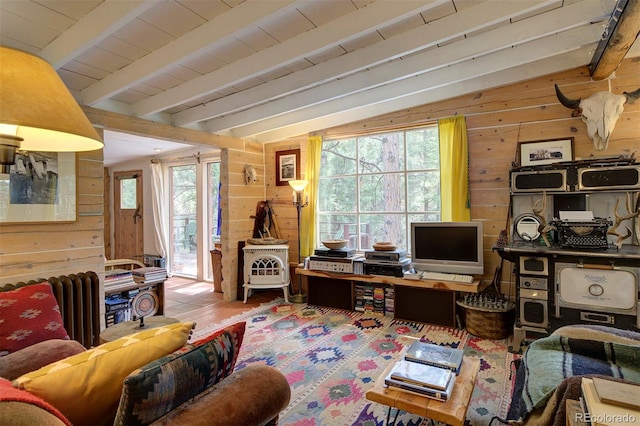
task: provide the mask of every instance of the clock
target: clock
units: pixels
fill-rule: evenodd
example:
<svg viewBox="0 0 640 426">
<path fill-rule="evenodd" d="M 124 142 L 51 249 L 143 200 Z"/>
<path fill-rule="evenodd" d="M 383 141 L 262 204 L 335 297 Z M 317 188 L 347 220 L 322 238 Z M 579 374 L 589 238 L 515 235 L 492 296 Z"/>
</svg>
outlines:
<svg viewBox="0 0 640 426">
<path fill-rule="evenodd" d="M 539 230 L 541 224 L 541 220 L 534 215 L 529 213 L 525 213 L 527 214 L 522 214 L 515 219 L 514 224 L 514 230 L 516 234 L 521 240 L 528 241 L 535 241 L 541 236 Z"/>
</svg>

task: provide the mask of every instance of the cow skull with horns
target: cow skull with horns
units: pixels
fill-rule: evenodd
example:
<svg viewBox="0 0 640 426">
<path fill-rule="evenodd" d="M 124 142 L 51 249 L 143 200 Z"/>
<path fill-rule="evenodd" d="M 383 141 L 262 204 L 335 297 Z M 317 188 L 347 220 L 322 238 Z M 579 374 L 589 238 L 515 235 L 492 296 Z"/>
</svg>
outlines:
<svg viewBox="0 0 640 426">
<path fill-rule="evenodd" d="M 607 148 L 608 142 L 616 123 L 623 111 L 624 103 L 632 103 L 640 97 L 640 88 L 630 93 L 625 92 L 621 95 L 608 92 L 598 92 L 585 99 L 568 99 L 561 91 L 556 83 L 555 88 L 557 97 L 561 104 L 566 107 L 575 110 L 576 114 L 580 114 L 587 127 L 587 131 L 589 138 L 593 140 L 595 149 L 601 151 Z"/>
</svg>

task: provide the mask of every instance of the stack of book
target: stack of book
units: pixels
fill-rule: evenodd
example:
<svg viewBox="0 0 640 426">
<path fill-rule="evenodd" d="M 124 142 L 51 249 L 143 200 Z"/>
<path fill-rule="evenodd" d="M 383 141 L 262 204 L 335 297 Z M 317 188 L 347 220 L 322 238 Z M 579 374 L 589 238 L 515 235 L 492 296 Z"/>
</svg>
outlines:
<svg viewBox="0 0 640 426">
<path fill-rule="evenodd" d="M 397 361 L 385 379 L 385 384 L 389 387 L 399 389 L 442 401 L 446 401 L 450 398 L 455 384 L 455 380 L 462 364 L 463 354 L 462 350 L 441 346 L 420 341 L 415 341 L 408 349 L 403 358 Z"/>
<path fill-rule="evenodd" d="M 384 316 L 394 317 L 395 313 L 394 303 L 395 295 L 394 286 L 386 286 L 384 289 Z"/>
<path fill-rule="evenodd" d="M 621 424 L 639 424 L 635 422 L 640 422 L 640 385 L 636 384 L 623 383 L 596 377 L 590 378 L 586 377 L 581 379 L 581 386 L 582 394 L 580 401 L 582 412 L 581 419 L 586 422 L 590 422 L 592 426 L 605 426 Z"/>
<path fill-rule="evenodd" d="M 115 269 L 111 270 L 105 271 L 105 291 L 113 292 L 130 288 L 135 286 L 135 282 L 132 273 L 132 271 L 123 269 Z"/>
<path fill-rule="evenodd" d="M 128 298 L 124 298 L 119 294 L 115 295 L 110 295 L 105 297 L 105 323 L 107 327 L 126 321 L 130 318 L 130 302 Z"/>
<path fill-rule="evenodd" d="M 166 268 L 160 267 L 144 267 L 132 270 L 133 278 L 136 283 L 150 283 L 167 280 L 167 273 Z"/>
<path fill-rule="evenodd" d="M 383 315 L 385 314 L 385 288 L 383 285 L 361 284 L 355 284 L 355 303 L 354 310 L 358 311 Z"/>
</svg>

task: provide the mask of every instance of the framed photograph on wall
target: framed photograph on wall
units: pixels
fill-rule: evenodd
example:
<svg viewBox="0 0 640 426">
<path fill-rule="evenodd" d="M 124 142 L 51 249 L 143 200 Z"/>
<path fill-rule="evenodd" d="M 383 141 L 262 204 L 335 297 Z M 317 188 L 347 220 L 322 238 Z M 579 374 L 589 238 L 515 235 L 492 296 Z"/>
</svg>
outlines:
<svg viewBox="0 0 640 426">
<path fill-rule="evenodd" d="M 276 185 L 279 186 L 288 185 L 289 181 L 300 179 L 300 149 L 290 150 L 276 152 Z"/>
<path fill-rule="evenodd" d="M 574 138 L 565 138 L 567 139 L 548 140 L 525 142 L 520 142 L 518 146 L 520 161 L 520 166 L 529 166 L 544 165 L 567 161 L 572 161 L 574 158 Z"/>
<path fill-rule="evenodd" d="M 0 180 L 0 223 L 64 222 L 76 221 L 77 207 L 76 180 L 76 156 L 74 152 L 25 152 L 15 154 L 15 163 L 10 168 L 9 178 Z"/>
</svg>

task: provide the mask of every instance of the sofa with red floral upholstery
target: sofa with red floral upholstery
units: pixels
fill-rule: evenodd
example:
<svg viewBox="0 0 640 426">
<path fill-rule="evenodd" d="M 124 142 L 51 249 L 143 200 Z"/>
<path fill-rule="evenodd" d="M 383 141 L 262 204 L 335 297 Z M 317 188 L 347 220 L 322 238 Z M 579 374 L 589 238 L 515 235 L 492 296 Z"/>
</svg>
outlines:
<svg viewBox="0 0 640 426">
<path fill-rule="evenodd" d="M 67 337 L 49 283 L 38 283 L 15 290 L 0 292 L 0 362 L 0 425 L 40 424 L 63 425 L 144 425 L 148 424 L 195 425 L 253 425 L 276 424 L 279 413 L 289 404 L 290 388 L 283 374 L 274 368 L 266 366 L 248 366 L 238 371 L 234 369 L 245 331 L 245 322 L 240 322 L 227 326 L 198 341 L 189 342 L 195 322 L 182 322 L 143 331 L 88 349 Z"/>
</svg>

